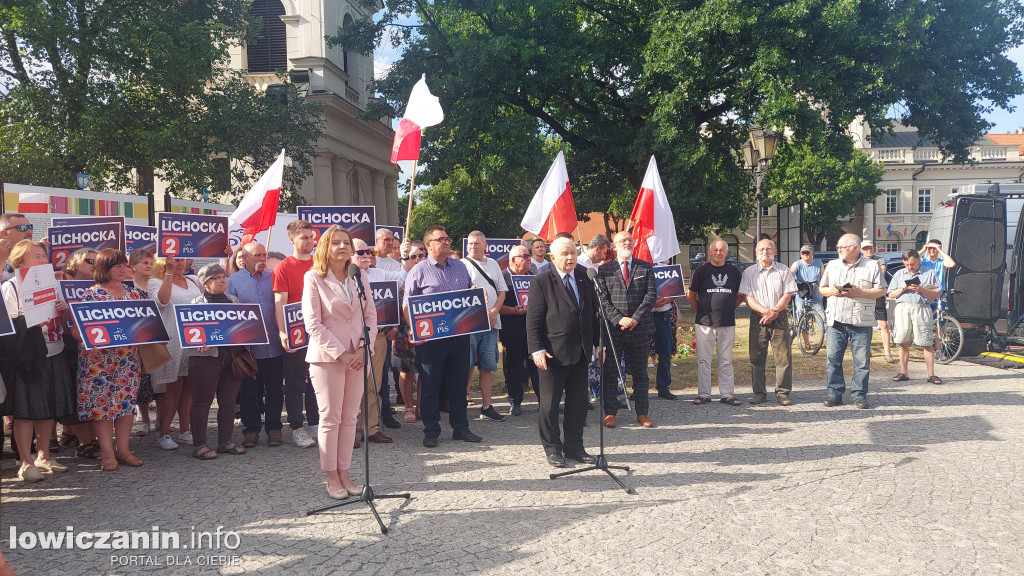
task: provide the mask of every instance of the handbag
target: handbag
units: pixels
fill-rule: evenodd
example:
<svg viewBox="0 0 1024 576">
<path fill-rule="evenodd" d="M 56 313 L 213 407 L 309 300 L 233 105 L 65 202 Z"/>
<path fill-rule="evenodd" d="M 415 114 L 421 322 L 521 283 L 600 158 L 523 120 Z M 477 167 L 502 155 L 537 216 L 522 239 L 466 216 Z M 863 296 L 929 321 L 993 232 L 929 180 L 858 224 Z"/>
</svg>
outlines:
<svg viewBox="0 0 1024 576">
<path fill-rule="evenodd" d="M 165 364 L 171 361 L 172 357 L 165 343 L 147 343 L 138 346 L 138 350 L 143 366 L 143 372 L 146 374 L 151 374 Z"/>
<path fill-rule="evenodd" d="M 237 378 L 241 379 L 248 378 L 255 378 L 258 371 L 258 364 L 250 349 L 244 346 L 231 347 L 231 363 L 233 375 Z"/>
</svg>

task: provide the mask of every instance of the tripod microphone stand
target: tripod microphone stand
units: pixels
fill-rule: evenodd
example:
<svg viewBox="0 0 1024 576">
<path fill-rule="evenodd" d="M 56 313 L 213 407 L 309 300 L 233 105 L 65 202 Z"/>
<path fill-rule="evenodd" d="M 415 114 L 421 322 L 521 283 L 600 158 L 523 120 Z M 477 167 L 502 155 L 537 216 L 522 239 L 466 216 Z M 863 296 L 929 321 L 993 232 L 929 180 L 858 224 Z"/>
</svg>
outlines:
<svg viewBox="0 0 1024 576">
<path fill-rule="evenodd" d="M 634 488 L 628 487 L 610 471 L 613 469 L 629 471 L 629 466 L 609 465 L 605 453 L 604 430 L 603 420 L 599 417 L 598 421 L 599 431 L 599 453 L 596 457 L 596 463 L 590 466 L 565 472 L 549 474 L 550 479 L 597 470 L 603 471 L 617 484 L 629 494 L 636 494 Z M 614 347 L 614 343 L 610 337 L 610 330 L 608 321 L 602 306 L 598 303 L 597 310 L 605 329 L 600 332 L 599 349 L 604 351 L 606 335 L 613 355 L 617 370 L 619 369 L 619 359 Z M 604 359 L 599 355 L 601 359 L 598 402 L 601 414 L 603 412 L 605 370 L 604 372 Z M 593 281 L 597 291 L 603 291 L 595 279 L 597 275 L 596 270 L 588 269 L 588 277 Z"/>
<path fill-rule="evenodd" d="M 364 392 L 362 402 L 362 426 L 364 434 L 363 450 L 364 454 L 364 484 L 362 492 L 359 497 L 321 508 L 308 511 L 307 516 L 344 506 L 361 502 L 365 502 L 369 507 L 380 528 L 381 533 L 388 534 L 388 529 L 383 522 L 375 506 L 374 501 L 380 499 L 411 499 L 411 493 L 387 494 L 376 494 L 371 487 L 370 479 L 369 450 L 368 409 L 368 396 Z M 361 271 L 354 262 L 349 268 L 349 275 L 355 282 L 359 298 L 359 307 L 362 324 L 363 340 L 363 371 L 364 391 L 367 380 L 367 375 L 369 371 L 369 381 L 372 382 L 373 393 L 377 394 L 378 387 L 376 377 L 371 367 L 369 329 L 366 323 L 364 305 L 366 298 L 361 279 Z"/>
</svg>

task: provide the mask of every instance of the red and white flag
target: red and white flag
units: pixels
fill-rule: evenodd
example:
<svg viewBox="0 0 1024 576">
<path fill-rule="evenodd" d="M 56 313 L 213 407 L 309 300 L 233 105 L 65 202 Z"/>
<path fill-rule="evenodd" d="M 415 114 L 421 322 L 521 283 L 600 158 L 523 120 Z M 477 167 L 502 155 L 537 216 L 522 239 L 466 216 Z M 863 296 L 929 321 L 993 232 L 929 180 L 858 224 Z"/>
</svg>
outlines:
<svg viewBox="0 0 1024 576">
<path fill-rule="evenodd" d="M 236 209 L 229 217 L 229 224 L 232 229 L 239 227 L 243 227 L 243 234 L 241 242 L 243 246 L 251 241 L 256 234 L 269 229 L 275 224 L 282 185 L 285 152 L 283 148 L 278 158 L 260 178 L 248 193 L 244 197 Z"/>
<path fill-rule="evenodd" d="M 572 233 L 578 225 L 575 207 L 563 154 L 560 151 L 531 202 L 521 223 L 522 228 L 543 238 L 549 242 L 560 232 Z"/>
<path fill-rule="evenodd" d="M 671 208 L 668 202 L 666 193 L 660 177 L 655 159 L 652 155 L 631 216 L 632 234 L 635 244 L 633 257 L 653 263 L 667 260 L 680 252 Z"/>
<path fill-rule="evenodd" d="M 405 113 L 396 130 L 393 144 L 391 160 L 394 164 L 402 160 L 419 160 L 422 129 L 439 124 L 444 118 L 439 99 L 431 94 L 425 82 L 425 73 L 412 89 Z"/>
</svg>

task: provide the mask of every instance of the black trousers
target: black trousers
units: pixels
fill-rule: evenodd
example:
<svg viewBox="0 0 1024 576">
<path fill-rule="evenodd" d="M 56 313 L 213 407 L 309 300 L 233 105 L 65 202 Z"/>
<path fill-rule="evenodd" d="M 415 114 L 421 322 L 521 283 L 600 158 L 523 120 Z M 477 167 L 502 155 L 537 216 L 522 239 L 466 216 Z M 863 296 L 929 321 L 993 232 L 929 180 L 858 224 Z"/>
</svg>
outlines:
<svg viewBox="0 0 1024 576">
<path fill-rule="evenodd" d="M 539 370 L 539 409 L 538 420 L 541 442 L 547 454 L 563 453 L 573 454 L 583 449 L 583 430 L 588 410 L 588 370 L 590 358 L 582 354 L 580 361 L 571 366 L 553 365 L 549 358 L 547 370 Z M 561 438 L 559 426 L 559 404 L 564 393 L 565 398 L 564 415 L 564 444 Z"/>
<path fill-rule="evenodd" d="M 522 403 L 524 396 L 523 382 L 525 377 L 524 364 L 527 368 L 534 392 L 539 396 L 539 381 L 538 370 L 532 360 L 527 360 L 529 354 L 527 348 L 527 338 L 512 338 L 507 340 L 501 340 L 504 347 L 503 369 L 506 385 L 506 390 L 511 404 L 517 405 Z"/>
<path fill-rule="evenodd" d="M 305 420 L 309 426 L 316 426 L 319 422 L 319 414 L 316 397 L 309 379 L 309 366 L 305 360 L 306 350 L 301 349 L 295 352 L 284 352 L 285 405 L 289 425 L 292 430 L 300 429 L 304 424 L 303 409 L 305 409 Z"/>
<path fill-rule="evenodd" d="M 649 344 L 635 340 L 614 339 L 615 350 L 620 354 L 624 351 L 628 351 L 635 409 L 637 415 L 647 415 L 649 411 L 649 378 L 647 370 L 647 363 Z M 616 360 L 613 356 L 611 346 L 606 351 L 603 370 L 604 374 L 604 384 L 602 392 L 605 414 L 615 415 L 618 409 L 617 388 L 619 375 Z"/>
</svg>

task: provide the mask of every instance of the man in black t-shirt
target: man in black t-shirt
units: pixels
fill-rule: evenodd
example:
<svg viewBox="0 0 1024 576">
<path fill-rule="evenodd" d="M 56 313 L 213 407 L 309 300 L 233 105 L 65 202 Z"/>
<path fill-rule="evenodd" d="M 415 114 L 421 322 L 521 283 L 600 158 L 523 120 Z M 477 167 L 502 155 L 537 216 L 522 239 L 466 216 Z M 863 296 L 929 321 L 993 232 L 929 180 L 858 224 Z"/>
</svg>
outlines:
<svg viewBox="0 0 1024 576">
<path fill-rule="evenodd" d="M 718 384 L 722 403 L 734 406 L 740 405 L 740 401 L 734 397 L 734 375 L 732 363 L 732 354 L 735 338 L 735 311 L 742 300 L 740 289 L 741 273 L 734 265 L 726 263 L 728 244 L 722 240 L 715 240 L 710 247 L 710 261 L 702 265 L 692 274 L 687 299 L 696 312 L 695 327 L 698 361 L 698 395 L 693 402 L 700 405 L 711 401 L 711 363 L 717 346 L 718 362 Z"/>
</svg>

